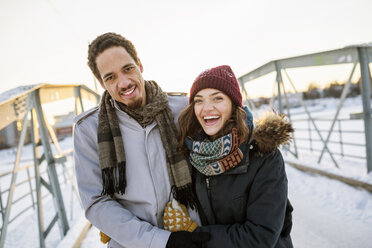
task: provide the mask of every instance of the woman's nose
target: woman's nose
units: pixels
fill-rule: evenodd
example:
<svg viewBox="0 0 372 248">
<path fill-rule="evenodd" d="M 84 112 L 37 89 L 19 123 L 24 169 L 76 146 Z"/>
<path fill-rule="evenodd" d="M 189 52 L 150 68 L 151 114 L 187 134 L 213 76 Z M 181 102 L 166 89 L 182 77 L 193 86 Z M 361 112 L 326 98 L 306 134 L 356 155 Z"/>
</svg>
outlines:
<svg viewBox="0 0 372 248">
<path fill-rule="evenodd" d="M 213 103 L 208 101 L 205 101 L 203 108 L 205 111 L 212 110 L 214 107 Z"/>
</svg>

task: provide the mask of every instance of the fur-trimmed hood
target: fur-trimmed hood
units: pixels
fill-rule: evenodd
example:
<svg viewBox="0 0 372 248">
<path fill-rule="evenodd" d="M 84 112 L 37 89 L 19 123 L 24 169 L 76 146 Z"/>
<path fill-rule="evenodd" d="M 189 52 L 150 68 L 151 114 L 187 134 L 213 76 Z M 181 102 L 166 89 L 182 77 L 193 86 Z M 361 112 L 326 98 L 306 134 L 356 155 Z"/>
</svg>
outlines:
<svg viewBox="0 0 372 248">
<path fill-rule="evenodd" d="M 273 111 L 262 114 L 258 119 L 254 119 L 254 124 L 252 140 L 254 140 L 251 143 L 254 147 L 255 152 L 260 156 L 263 156 L 274 151 L 276 149 L 281 145 L 285 144 L 289 144 L 291 139 L 291 135 L 294 131 L 291 122 L 287 121 L 285 115 L 279 115 Z"/>
</svg>

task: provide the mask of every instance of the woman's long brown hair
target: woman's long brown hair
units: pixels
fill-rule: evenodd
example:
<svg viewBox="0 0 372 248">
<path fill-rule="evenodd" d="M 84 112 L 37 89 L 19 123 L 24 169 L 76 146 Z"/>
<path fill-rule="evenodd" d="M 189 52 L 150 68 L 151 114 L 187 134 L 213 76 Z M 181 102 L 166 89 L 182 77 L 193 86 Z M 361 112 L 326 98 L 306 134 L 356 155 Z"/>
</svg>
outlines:
<svg viewBox="0 0 372 248">
<path fill-rule="evenodd" d="M 223 127 L 217 134 L 210 138 L 214 140 L 231 132 L 233 127 L 237 128 L 239 140 L 239 145 L 246 141 L 249 135 L 249 130 L 245 120 L 247 117 L 247 115 L 242 107 L 233 104 L 232 110 L 232 114 L 229 120 L 227 120 Z M 202 128 L 194 113 L 194 102 L 192 102 L 184 109 L 179 117 L 178 122 L 180 130 L 179 141 L 178 149 L 185 149 L 185 140 L 187 136 L 193 137 L 202 130 Z"/>
</svg>

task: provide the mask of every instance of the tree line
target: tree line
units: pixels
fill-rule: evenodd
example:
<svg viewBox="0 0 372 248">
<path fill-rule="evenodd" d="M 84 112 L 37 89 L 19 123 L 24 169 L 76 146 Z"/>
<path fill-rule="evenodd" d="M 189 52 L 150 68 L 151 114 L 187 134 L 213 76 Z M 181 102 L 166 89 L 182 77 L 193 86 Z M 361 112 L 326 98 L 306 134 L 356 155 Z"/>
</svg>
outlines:
<svg viewBox="0 0 372 248">
<path fill-rule="evenodd" d="M 301 94 L 303 99 L 306 100 L 324 98 L 338 98 L 340 97 L 347 82 L 345 81 L 343 82 L 333 81 L 328 84 L 323 88 L 315 82 L 310 83 L 305 91 L 299 93 L 297 94 Z M 361 94 L 361 83 L 360 78 L 357 82 L 351 83 L 349 90 L 346 97 L 355 97 Z M 254 102 L 255 107 L 259 107 L 264 104 L 269 104 L 271 98 L 264 97 L 260 97 L 253 100 L 253 104 Z M 277 96 L 275 96 L 273 100 L 277 100 Z"/>
<path fill-rule="evenodd" d="M 303 99 L 307 100 L 308 99 L 329 98 L 339 98 L 341 95 L 346 84 L 346 82 L 342 82 L 334 81 L 332 82 L 322 89 L 320 86 L 315 83 L 310 83 L 306 91 L 302 92 L 303 96 Z M 359 81 L 355 83 L 351 83 L 349 90 L 346 97 L 354 97 L 361 94 L 361 83 L 359 79 Z"/>
</svg>

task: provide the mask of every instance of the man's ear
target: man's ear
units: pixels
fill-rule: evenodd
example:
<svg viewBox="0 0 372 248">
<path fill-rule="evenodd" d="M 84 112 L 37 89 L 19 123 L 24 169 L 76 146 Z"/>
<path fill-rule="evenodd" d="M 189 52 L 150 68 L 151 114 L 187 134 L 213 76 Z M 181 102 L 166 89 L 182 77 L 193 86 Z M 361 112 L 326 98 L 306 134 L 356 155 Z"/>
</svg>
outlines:
<svg viewBox="0 0 372 248">
<path fill-rule="evenodd" d="M 141 73 L 143 73 L 143 69 L 144 71 L 143 66 L 139 58 L 138 59 L 138 65 L 140 69 Z"/>
</svg>

